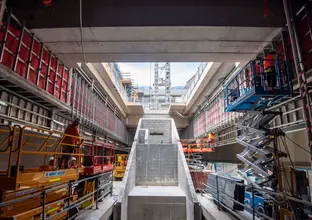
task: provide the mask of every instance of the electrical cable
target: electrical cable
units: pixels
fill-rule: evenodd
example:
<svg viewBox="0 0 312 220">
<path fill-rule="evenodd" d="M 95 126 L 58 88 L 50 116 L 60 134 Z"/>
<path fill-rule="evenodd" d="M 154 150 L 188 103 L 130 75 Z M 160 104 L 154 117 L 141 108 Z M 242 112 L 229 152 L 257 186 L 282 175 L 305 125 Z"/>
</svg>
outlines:
<svg viewBox="0 0 312 220">
<path fill-rule="evenodd" d="M 294 215 L 294 220 L 296 220 L 295 212 L 294 211 L 293 207 L 291 203 L 286 197 L 286 195 L 285 190 L 282 190 L 282 193 L 284 197 L 284 199 L 290 208 L 292 212 Z M 289 190 L 291 190 L 287 175 L 286 175 L 285 171 L 285 167 L 282 159 L 280 159 L 282 166 L 282 171 L 283 173 L 288 186 Z M 282 151 L 280 144 L 279 139 L 277 139 L 278 141 L 276 142 L 277 146 L 278 154 L 280 150 L 281 153 L 282 152 L 281 149 Z M 285 144 L 285 149 L 287 148 L 287 153 L 289 152 L 288 149 L 288 147 L 286 147 L 286 145 Z M 293 165 L 292 161 L 290 157 L 290 156 L 289 154 L 289 158 L 290 160 L 292 165 Z M 282 141 L 283 143 L 283 140 L 284 139 L 280 138 Z M 294 196 L 293 193 L 292 194 L 291 192 L 292 196 Z"/>
<path fill-rule="evenodd" d="M 287 155 L 288 153 L 288 157 L 292 166 L 293 169 L 295 169 L 295 167 L 291 158 L 290 153 L 290 152 L 286 143 L 285 137 L 284 140 L 281 138 L 282 141 L 285 146 L 284 145 Z"/>
<path fill-rule="evenodd" d="M 287 176 L 285 172 L 285 167 L 284 162 L 281 158 L 282 169 L 283 167 L 283 173 L 288 186 L 289 190 L 291 189 L 290 184 L 288 180 Z M 278 143 L 279 147 L 277 148 L 281 151 L 282 150 L 280 146 L 281 146 L 280 143 L 280 139 L 282 140 L 283 143 L 283 141 L 281 137 L 279 140 L 278 138 Z M 290 161 L 293 167 L 293 165 L 292 161 L 289 156 Z M 294 196 L 294 195 L 291 191 L 292 196 Z M 284 144 L 285 146 L 285 143 Z"/>
<path fill-rule="evenodd" d="M 238 169 L 238 167 L 235 167 L 235 168 L 229 171 L 221 173 L 222 174 L 227 174 L 232 172 Z"/>
<path fill-rule="evenodd" d="M 80 22 L 80 32 L 81 44 L 82 52 L 83 54 L 84 62 L 87 63 L 84 49 L 83 40 L 83 29 L 82 14 L 82 0 L 79 0 L 79 7 L 80 13 L 79 11 L 80 20 L 79 18 Z"/>
<path fill-rule="evenodd" d="M 286 151 L 288 155 L 288 157 L 292 166 L 292 167 L 295 171 L 295 167 L 290 155 L 290 152 L 287 145 L 285 138 L 284 137 L 284 141 L 281 137 L 281 139 L 285 146 Z M 299 192 L 299 195 L 301 195 L 300 187 L 298 188 Z M 292 195 L 295 197 L 297 196 Z"/>
<path fill-rule="evenodd" d="M 285 136 L 285 137 L 298 147 L 310 154 L 312 155 L 312 153 L 304 148 L 304 147 L 301 146 L 295 142 L 286 135 Z"/>
</svg>

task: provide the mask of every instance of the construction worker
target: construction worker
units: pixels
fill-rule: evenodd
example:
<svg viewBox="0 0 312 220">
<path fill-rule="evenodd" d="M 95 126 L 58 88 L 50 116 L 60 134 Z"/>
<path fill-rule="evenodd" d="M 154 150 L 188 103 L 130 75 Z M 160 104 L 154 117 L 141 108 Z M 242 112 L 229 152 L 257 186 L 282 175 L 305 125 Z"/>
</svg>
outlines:
<svg viewBox="0 0 312 220">
<path fill-rule="evenodd" d="M 212 147 L 211 146 L 212 143 L 213 145 L 215 138 L 215 137 L 214 133 L 209 133 L 208 136 L 208 148 Z"/>
<path fill-rule="evenodd" d="M 265 58 L 263 63 L 264 65 L 264 71 L 266 74 L 266 78 L 268 83 L 268 87 L 271 87 L 272 89 L 276 86 L 277 80 L 277 76 L 275 66 L 275 62 L 277 59 L 277 53 L 273 50 L 271 50 Z"/>
<path fill-rule="evenodd" d="M 77 168 L 77 164 L 78 166 L 77 161 L 75 157 L 71 157 L 70 161 L 69 162 L 69 168 Z"/>
<path fill-rule="evenodd" d="M 256 87 L 260 86 L 261 84 L 261 70 L 260 61 L 261 63 L 260 59 L 257 59 L 256 62 L 255 68 L 256 74 L 255 72 L 256 77 L 255 81 L 256 83 Z"/>
<path fill-rule="evenodd" d="M 49 158 L 48 161 L 49 170 L 56 170 L 57 168 L 57 164 L 55 159 L 53 156 Z"/>
<path fill-rule="evenodd" d="M 75 145 L 77 145 L 81 143 L 82 139 L 81 139 L 79 130 L 80 120 L 79 118 L 76 118 L 74 122 L 71 124 L 69 124 L 65 130 L 64 134 L 67 135 L 76 136 L 74 137 L 67 136 L 63 138 L 62 144 L 67 144 L 62 146 L 62 151 L 63 153 L 67 153 L 68 155 L 62 155 L 61 157 L 60 164 L 61 168 L 68 168 L 68 163 L 71 157 L 69 154 L 72 154 L 75 148 Z"/>
<path fill-rule="evenodd" d="M 201 143 L 201 140 L 199 139 L 197 139 L 196 142 L 197 148 L 200 148 L 201 144 L 200 146 Z"/>
</svg>

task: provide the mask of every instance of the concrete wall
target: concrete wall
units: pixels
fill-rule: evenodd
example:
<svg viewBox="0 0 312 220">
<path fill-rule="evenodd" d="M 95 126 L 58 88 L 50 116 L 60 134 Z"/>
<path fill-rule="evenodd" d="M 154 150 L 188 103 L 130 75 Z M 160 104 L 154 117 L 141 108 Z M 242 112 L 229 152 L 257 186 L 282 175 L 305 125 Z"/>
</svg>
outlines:
<svg viewBox="0 0 312 220">
<path fill-rule="evenodd" d="M 128 210 L 129 216 L 128 220 L 187 220 L 186 215 L 186 200 L 185 196 L 165 196 L 167 197 L 161 196 L 129 196 L 129 205 Z"/>
<path fill-rule="evenodd" d="M 185 117 L 182 117 L 175 112 L 167 112 L 164 114 L 152 114 L 147 112 L 147 110 L 145 110 L 144 114 L 141 114 L 134 111 L 134 113 L 131 112 L 127 117 L 125 121 L 126 126 L 132 128 L 136 128 L 140 119 L 143 118 L 166 118 L 170 119 L 173 118 L 178 129 L 185 128 L 189 125 L 189 119 Z"/>
<path fill-rule="evenodd" d="M 139 186 L 146 185 L 150 186 L 157 185 L 159 186 L 164 185 L 174 185 L 178 186 L 177 159 L 177 145 L 153 145 L 151 144 L 147 145 L 143 145 L 139 144 L 141 145 L 137 145 L 136 160 L 136 185 Z"/>
<path fill-rule="evenodd" d="M 114 214 L 113 216 L 114 220 L 127 220 L 128 199 L 128 196 L 132 189 L 134 188 L 135 184 L 136 162 L 135 164 L 136 158 L 136 148 L 137 142 L 139 138 L 139 134 L 140 130 L 139 129 L 141 126 L 141 120 L 138 125 L 138 129 L 136 131 L 130 154 L 129 153 L 128 161 L 126 169 L 123 180 L 124 187 L 121 190 L 116 203 L 114 207 Z"/>
<path fill-rule="evenodd" d="M 190 220 L 200 220 L 202 216 L 201 215 L 201 210 L 199 202 L 197 198 L 195 190 L 190 174 L 188 167 L 186 162 L 184 153 L 182 149 L 181 143 L 179 143 L 178 146 L 178 175 L 179 187 L 185 192 L 186 196 L 186 205 L 187 211 L 186 209 L 187 219 Z"/>
<path fill-rule="evenodd" d="M 285 142 L 289 150 L 290 155 L 293 162 L 295 166 L 301 167 L 305 167 L 310 168 L 311 166 L 311 155 L 296 145 L 297 144 L 302 147 L 308 151 L 311 151 L 308 146 L 308 139 L 307 135 L 306 130 L 302 130 L 290 133 L 286 133 L 287 138 L 285 138 Z M 285 145 L 280 139 L 280 144 L 283 151 L 286 153 Z M 291 165 L 290 162 L 289 158 L 285 158 L 284 160 L 284 164 L 287 165 Z M 291 139 L 292 141 L 288 140 Z M 295 142 L 296 144 L 292 143 Z"/>
<path fill-rule="evenodd" d="M 230 144 L 232 145 L 228 145 L 217 147 L 216 147 L 214 152 L 207 153 L 203 153 L 203 159 L 208 162 L 216 162 L 235 163 L 243 163 L 235 156 L 240 153 L 244 150 L 244 147 L 238 144 Z"/>
<path fill-rule="evenodd" d="M 114 208 L 114 219 L 123 220 L 127 220 L 128 199 L 128 196 L 131 191 L 135 185 L 135 181 L 136 165 L 135 160 L 136 162 L 136 142 L 134 142 L 132 146 L 132 149 L 128 159 L 128 162 L 125 174 L 123 180 L 124 184 L 124 188 L 120 190 L 120 194 L 118 198 L 116 206 Z"/>
<path fill-rule="evenodd" d="M 152 144 L 158 144 L 162 143 L 165 144 L 172 143 L 172 137 L 171 119 L 143 119 L 142 122 L 141 128 L 150 130 L 149 131 L 149 143 Z M 162 133 L 162 135 L 153 135 L 153 133 Z"/>
<path fill-rule="evenodd" d="M 147 219 L 162 220 L 201 220 L 201 209 L 198 202 L 192 180 L 186 162 L 175 124 L 173 119 L 141 119 L 139 123 L 135 138 L 129 159 L 124 179 L 125 187 L 122 189 L 114 209 L 114 220 L 143 220 Z M 157 132 L 164 132 L 167 141 L 173 144 L 137 144 L 140 129 L 153 130 Z M 154 191 L 154 195 L 150 195 L 149 187 L 158 187 L 158 190 Z M 163 193 L 164 187 L 171 187 L 174 189 L 167 193 Z M 182 192 L 176 196 L 174 194 L 167 198 L 174 191 Z M 155 195 L 155 193 L 162 193 L 165 195 Z M 134 191 L 140 191 L 138 196 Z M 152 141 L 159 140 L 152 138 Z"/>
</svg>

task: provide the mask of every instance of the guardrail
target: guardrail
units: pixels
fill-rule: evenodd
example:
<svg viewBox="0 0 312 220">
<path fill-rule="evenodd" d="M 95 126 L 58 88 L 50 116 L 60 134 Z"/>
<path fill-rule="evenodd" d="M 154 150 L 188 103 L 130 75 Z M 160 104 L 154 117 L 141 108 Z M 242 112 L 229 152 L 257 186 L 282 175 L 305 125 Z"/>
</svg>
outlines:
<svg viewBox="0 0 312 220">
<path fill-rule="evenodd" d="M 216 175 L 216 186 L 214 186 L 208 182 L 208 183 L 201 182 L 201 185 L 207 189 L 201 191 L 203 197 L 208 194 L 212 195 L 212 199 L 217 203 L 218 209 L 225 209 L 239 219 L 246 220 L 246 215 L 240 215 L 239 212 L 236 212 L 231 208 L 224 204 L 223 199 L 227 199 L 240 206 L 244 207 L 244 210 L 250 212 L 250 218 L 254 220 L 258 218 L 273 220 L 277 219 L 273 216 L 281 216 L 279 215 L 294 217 L 294 212 L 299 206 L 303 211 L 303 209 L 307 210 L 307 205 L 310 213 L 311 213 L 312 207 L 312 203 L 310 202 L 290 195 L 285 192 L 275 192 L 271 190 L 264 189 L 253 186 L 252 184 L 248 185 L 239 182 L 235 182 L 236 185 L 243 186 L 251 193 L 251 197 L 250 206 L 242 203 L 236 200 L 227 194 L 226 190 L 222 190 L 219 185 L 220 180 L 227 182 L 233 183 L 233 181 L 228 178 L 224 176 Z M 268 201 L 272 207 L 272 216 L 265 212 L 261 213 L 256 205 L 260 204 L 255 200 L 260 193 Z"/>
<path fill-rule="evenodd" d="M 84 210 L 94 207 L 98 208 L 99 202 L 109 194 L 112 194 L 112 171 L 103 173 L 85 178 L 80 180 L 63 184 L 54 185 L 53 187 L 43 190 L 39 190 L 35 191 L 30 194 L 11 200 L 0 203 L 0 209 L 2 210 L 8 207 L 13 207 L 17 206 L 19 208 L 27 206 L 27 201 L 32 200 L 32 204 L 35 201 L 40 202 L 41 205 L 32 209 L 25 209 L 25 213 L 18 213 L 18 219 L 23 219 L 29 217 L 39 217 L 43 220 L 49 220 L 63 217 L 70 220 L 78 216 Z M 66 195 L 61 196 L 55 200 L 51 201 L 47 199 L 47 195 L 55 195 L 59 190 L 64 190 Z M 90 191 L 82 190 L 81 187 L 85 187 L 88 183 L 94 186 L 94 190 Z"/>
<path fill-rule="evenodd" d="M 129 97 L 128 97 L 127 93 L 122 84 L 121 77 L 122 77 L 120 71 L 119 73 L 116 69 L 115 63 L 108 63 L 108 65 L 109 69 L 112 74 L 111 75 L 111 79 L 117 90 L 120 94 L 124 101 L 127 102 L 129 101 Z"/>
<path fill-rule="evenodd" d="M 186 85 L 186 87 L 187 91 L 184 97 L 184 101 L 187 101 L 188 99 L 192 93 L 196 85 L 204 72 L 204 71 L 208 64 L 208 62 L 202 62 L 204 63 L 200 63 L 200 65 L 199 65 L 197 70 L 194 76 L 189 82 L 190 83 Z"/>
</svg>

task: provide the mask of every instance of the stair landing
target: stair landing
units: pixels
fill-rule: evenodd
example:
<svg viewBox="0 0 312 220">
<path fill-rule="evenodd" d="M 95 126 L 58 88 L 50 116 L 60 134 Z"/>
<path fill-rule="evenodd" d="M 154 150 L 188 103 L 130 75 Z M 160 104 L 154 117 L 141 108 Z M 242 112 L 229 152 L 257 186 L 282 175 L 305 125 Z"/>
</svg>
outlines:
<svg viewBox="0 0 312 220">
<path fill-rule="evenodd" d="M 186 196 L 179 186 L 135 186 L 130 193 L 128 197 L 128 220 L 144 220 L 148 219 L 153 220 L 186 220 Z"/>
</svg>

